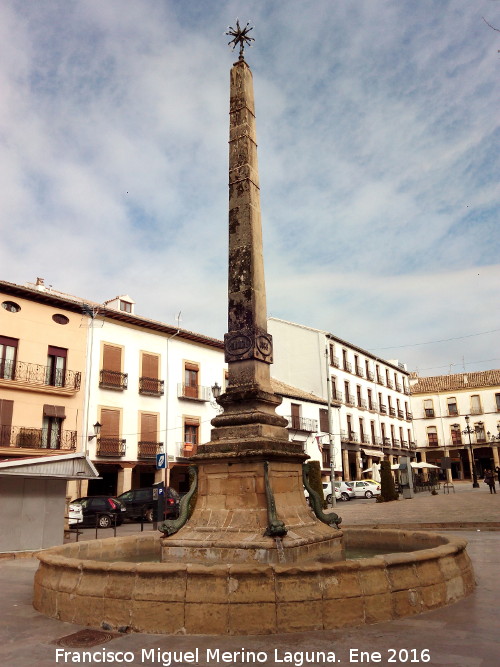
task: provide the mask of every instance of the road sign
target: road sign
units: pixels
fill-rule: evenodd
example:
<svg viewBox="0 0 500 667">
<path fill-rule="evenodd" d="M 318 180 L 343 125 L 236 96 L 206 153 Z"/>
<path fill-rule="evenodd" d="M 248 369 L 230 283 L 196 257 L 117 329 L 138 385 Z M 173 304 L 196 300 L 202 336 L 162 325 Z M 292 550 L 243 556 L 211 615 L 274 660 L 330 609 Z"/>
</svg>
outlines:
<svg viewBox="0 0 500 667">
<path fill-rule="evenodd" d="M 156 469 L 164 469 L 165 467 L 166 462 L 166 458 L 164 453 L 161 453 L 156 455 Z"/>
</svg>

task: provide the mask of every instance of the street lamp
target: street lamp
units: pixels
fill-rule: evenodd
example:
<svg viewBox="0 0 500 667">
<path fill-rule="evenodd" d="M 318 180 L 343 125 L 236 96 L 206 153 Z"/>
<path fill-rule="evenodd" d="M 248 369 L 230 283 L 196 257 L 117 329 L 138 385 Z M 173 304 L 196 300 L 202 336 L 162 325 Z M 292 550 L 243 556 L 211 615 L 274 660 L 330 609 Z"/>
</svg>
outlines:
<svg viewBox="0 0 500 667">
<path fill-rule="evenodd" d="M 468 435 L 470 452 L 471 458 L 472 474 L 473 480 L 473 488 L 479 488 L 479 484 L 477 478 L 477 473 L 475 464 L 473 447 L 472 445 L 471 434 L 475 433 L 475 429 L 472 429 L 469 424 L 470 416 L 466 414 L 465 418 L 466 424 L 466 429 L 461 432 Z"/>
<path fill-rule="evenodd" d="M 98 437 L 100 433 L 102 425 L 97 421 L 93 426 L 94 430 L 94 434 L 92 435 L 88 435 L 88 441 L 90 442 L 94 439 Z"/>
<path fill-rule="evenodd" d="M 497 426 L 498 434 L 496 435 L 491 434 L 490 430 L 489 432 L 488 430 L 487 435 L 489 441 L 493 442 L 496 440 L 500 440 L 500 423 L 498 423 Z"/>
</svg>

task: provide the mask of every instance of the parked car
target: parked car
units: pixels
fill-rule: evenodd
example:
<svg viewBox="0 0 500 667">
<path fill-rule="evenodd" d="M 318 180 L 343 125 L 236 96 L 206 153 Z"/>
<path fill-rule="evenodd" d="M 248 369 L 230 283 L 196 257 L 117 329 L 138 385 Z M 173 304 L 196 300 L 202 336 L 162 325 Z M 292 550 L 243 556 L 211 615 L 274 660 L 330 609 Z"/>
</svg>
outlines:
<svg viewBox="0 0 500 667">
<path fill-rule="evenodd" d="M 83 520 L 78 526 L 97 526 L 101 528 L 106 528 L 116 525 L 121 525 L 123 522 L 126 508 L 116 497 L 104 496 L 91 496 L 79 498 L 72 501 L 70 505 L 75 505 L 79 504 L 82 508 Z"/>
<path fill-rule="evenodd" d="M 355 497 L 360 497 L 371 498 L 375 496 L 380 495 L 381 492 L 379 483 L 372 482 L 367 480 L 361 481 L 351 481 L 347 483 L 352 486 L 354 493 Z"/>
<path fill-rule="evenodd" d="M 340 488 L 339 490 L 336 486 L 335 491 L 335 496 L 336 500 L 341 500 L 341 495 Z M 307 490 L 305 489 L 304 488 L 304 493 L 308 504 L 310 504 L 309 499 L 309 494 Z M 331 498 L 330 501 L 326 501 L 330 503 L 331 503 Z"/>
<path fill-rule="evenodd" d="M 69 526 L 75 526 L 75 527 L 79 524 L 83 523 L 83 509 L 81 505 L 82 504 L 71 502 L 68 507 L 68 522 Z"/>
<path fill-rule="evenodd" d="M 128 491 L 118 496 L 118 500 L 126 507 L 127 512 L 126 517 L 132 520 L 139 520 L 142 518 L 150 523 L 155 520 L 172 519 L 178 518 L 180 497 L 177 491 L 171 487 L 166 487 L 163 489 L 164 495 L 163 518 L 156 516 L 160 489 L 159 487 L 145 487 L 147 488 L 133 489 Z"/>
<path fill-rule="evenodd" d="M 335 481 L 335 488 L 339 490 L 340 494 L 340 499 L 344 501 L 349 501 L 354 495 L 353 491 L 349 484 L 343 481 Z M 324 482 L 323 486 L 325 498 L 329 504 L 331 502 L 331 482 Z"/>
</svg>

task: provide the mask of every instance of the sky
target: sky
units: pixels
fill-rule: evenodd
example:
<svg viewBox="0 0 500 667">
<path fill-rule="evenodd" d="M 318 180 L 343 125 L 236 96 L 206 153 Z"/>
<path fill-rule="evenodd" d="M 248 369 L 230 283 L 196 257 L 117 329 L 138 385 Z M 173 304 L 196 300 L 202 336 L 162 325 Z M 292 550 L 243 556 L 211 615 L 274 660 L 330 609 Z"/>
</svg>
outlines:
<svg viewBox="0 0 500 667">
<path fill-rule="evenodd" d="M 254 77 L 268 315 L 328 331 L 385 359 L 396 359 L 424 376 L 500 368 L 500 190 L 499 110 L 500 34 L 483 21 L 500 28 L 500 2 L 496 0 L 179 0 L 4 0 L 0 5 L 0 279 L 22 284 L 40 277 L 55 289 L 100 302 L 128 293 L 136 302 L 135 313 L 174 325 L 181 311 L 180 327 L 221 339 L 227 329 L 227 256 L 229 71 L 237 55 L 228 47 L 227 27 L 250 21 L 255 42 L 244 53 Z"/>
</svg>

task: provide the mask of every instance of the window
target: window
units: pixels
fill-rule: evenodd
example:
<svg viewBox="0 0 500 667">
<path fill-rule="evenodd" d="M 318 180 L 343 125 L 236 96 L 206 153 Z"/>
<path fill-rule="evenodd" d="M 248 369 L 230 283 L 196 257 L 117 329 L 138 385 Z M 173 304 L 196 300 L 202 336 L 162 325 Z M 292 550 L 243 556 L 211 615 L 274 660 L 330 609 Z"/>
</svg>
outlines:
<svg viewBox="0 0 500 667">
<path fill-rule="evenodd" d="M 132 303 L 122 300 L 120 300 L 120 311 L 128 313 L 132 313 Z"/>
<path fill-rule="evenodd" d="M 357 401 L 358 407 L 363 407 L 362 402 L 361 390 L 361 386 L 357 385 L 356 391 L 357 393 Z"/>
<path fill-rule="evenodd" d="M 185 362 L 184 367 L 184 396 L 191 398 L 199 398 L 199 365 L 189 362 Z"/>
<path fill-rule="evenodd" d="M 16 313 L 20 311 L 21 307 L 16 303 L 12 301 L 3 301 L 1 305 L 5 310 L 12 313 Z"/>
<path fill-rule="evenodd" d="M 157 453 L 159 453 L 158 432 L 158 415 L 154 413 L 140 413 L 140 439 L 138 443 L 138 458 L 143 459 L 155 459 Z"/>
<path fill-rule="evenodd" d="M 319 419 L 320 431 L 324 433 L 328 433 L 329 431 L 328 418 L 328 410 L 326 409 L 321 409 L 320 407 L 319 412 Z"/>
<path fill-rule="evenodd" d="M 437 428 L 434 426 L 430 426 L 428 427 L 427 428 L 427 433 L 428 445 L 431 446 L 437 446 L 438 444 Z"/>
<path fill-rule="evenodd" d="M 359 419 L 359 424 L 360 438 L 360 442 L 363 443 L 364 443 L 364 430 L 363 419 Z"/>
<path fill-rule="evenodd" d="M 432 399 L 427 399 L 423 401 L 424 409 L 424 416 L 427 418 L 432 418 L 435 416 Z"/>
<path fill-rule="evenodd" d="M 291 403 L 291 425 L 292 429 L 299 430 L 301 425 L 301 418 L 300 420 L 301 412 L 301 405 L 299 404 Z"/>
<path fill-rule="evenodd" d="M 14 379 L 15 375 L 15 367 L 17 351 L 18 341 L 17 339 L 0 336 L 0 379 Z"/>
<path fill-rule="evenodd" d="M 63 420 L 60 418 L 52 416 L 44 416 L 42 424 L 42 447 L 49 449 L 60 449 L 61 445 L 62 425 Z"/>
<path fill-rule="evenodd" d="M 462 443 L 461 430 L 459 425 L 458 424 L 454 424 L 452 425 L 451 426 L 451 437 L 452 445 L 461 445 Z"/>
<path fill-rule="evenodd" d="M 367 390 L 368 402 L 368 406 L 369 410 L 372 410 L 373 408 L 372 394 L 372 390 L 370 389 Z"/>
<path fill-rule="evenodd" d="M 474 426 L 475 431 L 476 435 L 476 442 L 485 442 L 486 440 L 486 436 L 484 424 L 483 422 L 477 422 Z"/>
<path fill-rule="evenodd" d="M 495 394 L 496 407 L 496 411 L 499 412 L 500 412 L 500 393 L 496 393 L 498 394 Z"/>
<path fill-rule="evenodd" d="M 447 399 L 448 415 L 451 416 L 457 416 L 458 414 L 458 409 L 456 399 L 455 397 L 449 397 Z"/>
<path fill-rule="evenodd" d="M 57 387 L 65 387 L 65 376 L 67 352 L 66 349 L 53 346 L 48 346 L 48 354 L 46 371 L 45 384 Z"/>
<path fill-rule="evenodd" d="M 199 429 L 200 423 L 199 418 L 189 417 L 184 418 L 184 450 L 183 455 L 188 456 L 193 455 L 196 451 L 197 445 L 199 441 Z"/>
<path fill-rule="evenodd" d="M 375 423 L 376 422 L 372 421 L 370 422 L 371 440 L 372 444 L 376 444 L 375 424 Z"/>
<path fill-rule="evenodd" d="M 143 352 L 141 359 L 141 376 L 139 380 L 139 393 L 146 395 L 159 396 L 163 395 L 164 391 L 164 382 L 159 379 L 159 356 L 154 354 Z"/>
<path fill-rule="evenodd" d="M 103 352 L 102 367 L 100 375 L 100 384 L 101 388 L 114 389 L 122 390 L 127 388 L 128 376 L 122 372 L 122 348 L 111 344 L 103 343 Z"/>
<path fill-rule="evenodd" d="M 471 414 L 474 415 L 482 414 L 482 409 L 481 405 L 480 396 L 478 395 L 472 395 L 471 398 Z"/>
<path fill-rule="evenodd" d="M 65 325 L 69 323 L 69 318 L 62 314 L 55 314 L 52 316 L 52 320 L 57 323 L 61 325 Z"/>
<path fill-rule="evenodd" d="M 14 400 L 0 399 L 0 446 L 10 446 L 12 424 L 13 406 Z"/>
<path fill-rule="evenodd" d="M 118 409 L 106 408 L 102 408 L 100 414 L 101 431 L 98 440 L 96 456 L 109 456 L 114 457 L 123 456 L 125 452 L 125 442 L 121 437 L 121 411 Z"/>
</svg>

